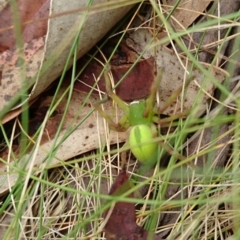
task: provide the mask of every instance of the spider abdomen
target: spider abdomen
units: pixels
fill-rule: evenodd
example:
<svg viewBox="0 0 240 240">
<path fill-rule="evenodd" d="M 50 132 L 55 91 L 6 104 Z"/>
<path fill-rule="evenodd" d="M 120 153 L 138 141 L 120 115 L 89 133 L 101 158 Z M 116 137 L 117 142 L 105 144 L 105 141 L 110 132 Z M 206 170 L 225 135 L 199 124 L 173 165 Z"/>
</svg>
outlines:
<svg viewBox="0 0 240 240">
<path fill-rule="evenodd" d="M 154 142 L 154 133 L 150 126 L 144 124 L 140 124 L 140 125 L 133 126 L 131 130 L 129 140 L 130 148 L 135 157 L 141 162 L 144 163 L 153 162 L 157 155 L 157 152 L 158 146 L 157 142 Z"/>
</svg>

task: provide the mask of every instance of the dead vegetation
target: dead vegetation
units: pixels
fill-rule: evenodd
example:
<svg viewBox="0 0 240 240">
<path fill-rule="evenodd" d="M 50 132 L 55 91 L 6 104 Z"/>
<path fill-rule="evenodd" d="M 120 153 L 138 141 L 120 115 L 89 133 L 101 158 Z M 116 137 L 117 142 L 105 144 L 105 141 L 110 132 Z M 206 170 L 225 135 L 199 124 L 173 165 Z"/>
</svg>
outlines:
<svg viewBox="0 0 240 240">
<path fill-rule="evenodd" d="M 239 203 L 239 78 L 240 71 L 239 38 L 239 2 L 230 0 L 212 1 L 183 1 L 165 0 L 144 2 L 135 7 L 127 21 L 116 33 L 107 36 L 108 41 L 102 49 L 98 44 L 99 51 L 93 59 L 94 48 L 90 54 L 91 62 L 82 74 L 78 76 L 88 58 L 78 60 L 75 86 L 71 85 L 72 71 L 68 72 L 59 92 L 55 93 L 56 85 L 41 94 L 30 108 L 29 127 L 28 133 L 24 132 L 24 123 L 20 118 L 1 126 L 2 132 L 2 144 L 0 174 L 1 186 L 0 239 L 106 239 L 104 230 L 108 220 L 103 213 L 111 207 L 111 203 L 125 202 L 135 204 L 137 225 L 153 233 L 156 239 L 210 239 L 238 239 L 240 218 Z M 128 132 L 118 133 L 110 131 L 106 122 L 92 106 L 104 96 L 104 84 L 98 83 L 94 90 L 96 94 L 86 94 L 82 91 L 90 91 L 96 79 L 103 81 L 99 76 L 104 65 L 113 52 L 111 63 L 114 84 L 136 63 L 135 69 L 124 80 L 116 92 L 127 101 L 132 95 L 133 90 L 126 94 L 126 89 L 138 89 L 133 98 L 142 98 L 150 88 L 156 72 L 163 67 L 165 72 L 159 88 L 159 94 L 156 102 L 160 109 L 172 93 L 192 74 L 196 77 L 184 101 L 182 95 L 163 114 L 173 116 L 190 109 L 190 115 L 185 119 L 168 124 L 159 137 L 163 149 L 170 151 L 161 152 L 159 161 L 153 168 L 141 170 L 141 164 L 127 151 L 127 172 L 133 184 L 131 198 L 124 190 L 117 198 L 107 194 L 122 168 L 121 153 L 125 150 L 122 143 L 128 138 Z M 102 104 L 103 110 L 117 121 L 123 113 L 111 101 Z M 151 82 L 146 82 L 144 91 L 136 84 L 145 68 Z M 26 147 L 22 153 L 22 144 Z M 184 158 L 178 159 L 179 154 Z M 144 51 L 147 45 L 149 50 Z M 122 227 L 120 222 L 118 228 Z"/>
</svg>

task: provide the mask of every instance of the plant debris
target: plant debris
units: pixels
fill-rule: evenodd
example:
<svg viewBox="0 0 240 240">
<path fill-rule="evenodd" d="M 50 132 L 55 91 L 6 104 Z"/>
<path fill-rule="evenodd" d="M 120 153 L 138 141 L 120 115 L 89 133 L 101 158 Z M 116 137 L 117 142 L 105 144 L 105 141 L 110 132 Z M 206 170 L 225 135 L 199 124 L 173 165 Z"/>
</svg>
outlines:
<svg viewBox="0 0 240 240">
<path fill-rule="evenodd" d="M 130 203 L 120 201 L 115 203 L 115 205 L 112 210 L 111 214 L 105 226 L 104 230 L 106 234 L 105 237 L 109 240 L 120 240 L 118 239 L 127 240 L 150 240 L 148 239 L 159 240 L 163 239 L 155 234 L 151 239 L 150 237 L 150 233 L 146 230 L 136 224 L 136 220 L 135 207 L 134 203 Z M 110 190 L 109 195 L 118 196 L 122 195 L 122 194 L 131 189 L 132 184 L 130 182 L 125 168 L 124 167 L 117 177 Z M 104 218 L 108 217 L 109 209 L 104 213 Z M 133 198 L 133 192 L 126 197 Z"/>
</svg>

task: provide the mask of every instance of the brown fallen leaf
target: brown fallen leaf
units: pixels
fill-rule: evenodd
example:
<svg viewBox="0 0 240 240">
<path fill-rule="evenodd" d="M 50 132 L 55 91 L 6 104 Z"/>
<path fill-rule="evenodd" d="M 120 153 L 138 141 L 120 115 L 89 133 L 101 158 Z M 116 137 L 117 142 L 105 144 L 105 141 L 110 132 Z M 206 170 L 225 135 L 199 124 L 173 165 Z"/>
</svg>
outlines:
<svg viewBox="0 0 240 240">
<path fill-rule="evenodd" d="M 23 82 L 21 77 L 22 69 L 21 65 L 19 65 L 19 58 L 17 49 L 10 49 L 12 50 L 7 50 L 0 54 L 0 69 L 2 76 L 0 87 L 0 109 L 2 109 L 8 104 L 10 100 L 20 92 L 23 85 Z M 25 64 L 26 73 L 25 80 L 29 87 L 30 88 L 33 84 L 33 80 L 36 76 L 36 72 L 39 70 L 40 60 L 44 54 L 44 50 L 45 38 L 41 36 L 41 38 L 31 40 L 30 42 L 24 44 L 23 49 Z"/>
<path fill-rule="evenodd" d="M 116 92 L 119 97 L 125 101 L 131 101 L 145 98 L 149 95 L 151 86 L 153 82 L 155 77 L 154 72 L 155 61 L 153 57 L 141 59 L 137 62 L 139 55 L 127 46 L 124 41 L 122 41 L 110 62 L 111 70 L 113 77 L 114 85 L 117 85 Z M 74 90 L 81 92 L 89 92 L 94 85 L 95 87 L 96 81 L 103 70 L 103 66 L 100 65 L 99 62 L 93 59 L 86 69 L 84 71 L 80 77 L 79 81 L 75 81 Z M 116 44 L 114 41 L 110 41 L 107 46 L 102 49 L 102 51 L 106 57 L 109 57 L 113 50 Z M 103 75 L 99 80 L 97 85 L 95 88 L 101 91 L 105 91 L 105 81 Z M 77 65 L 77 69 L 81 70 L 85 62 L 81 59 Z M 119 83 L 120 79 L 130 70 L 129 74 Z M 100 55 L 96 57 L 101 61 L 104 62 Z M 92 92 L 98 94 L 98 91 L 94 91 Z M 71 78 L 68 75 L 67 78 Z"/>
<path fill-rule="evenodd" d="M 123 81 L 118 86 L 116 89 L 116 92 L 119 97 L 125 101 L 131 101 L 139 99 L 146 98 L 149 94 L 151 85 L 154 79 L 153 69 L 154 61 L 153 57 L 148 59 L 142 60 L 138 62 Z M 93 62 L 84 72 L 80 80 L 75 82 L 74 86 L 74 90 L 80 92 L 89 92 L 91 88 L 95 85 L 95 80 L 100 74 L 103 68 L 99 65 Z M 132 64 L 125 64 L 125 65 L 113 67 L 111 69 L 112 75 L 113 73 L 114 84 L 117 84 L 124 75 L 132 66 Z M 101 77 L 96 88 L 97 89 L 105 92 L 105 82 L 104 77 Z M 98 94 L 98 91 L 93 91 L 93 93 Z"/>
<path fill-rule="evenodd" d="M 60 163 L 73 157 L 100 147 L 102 143 L 106 144 L 106 129 L 104 126 L 104 119 L 99 117 L 98 113 L 88 114 L 93 110 L 93 106 L 99 101 L 99 97 L 95 96 L 90 96 L 88 99 L 86 94 L 80 94 L 77 92 L 73 92 L 72 98 L 67 109 L 63 124 L 59 133 L 55 156 L 52 158 L 47 167 L 52 167 L 63 163 Z M 13 186 L 16 182 L 20 174 L 12 169 L 12 166 L 21 168 L 24 165 L 25 170 L 29 169 L 31 164 L 40 169 L 46 168 L 45 160 L 52 148 L 55 141 L 56 133 L 63 116 L 63 114 L 66 109 L 67 99 L 67 95 L 63 96 L 66 91 L 66 88 L 62 87 L 57 95 L 57 99 L 63 98 L 62 99 L 52 115 L 46 122 L 42 135 L 37 136 L 41 137 L 40 146 L 36 158 L 32 158 L 32 150 L 31 147 L 23 158 L 19 157 L 19 153 L 15 149 L 11 149 L 15 157 L 19 159 L 17 165 L 13 158 L 9 159 L 8 165 L 5 164 L 8 158 L 8 150 L 3 154 L 0 153 L 0 159 L 3 159 L 0 163 L 0 180 L 1 184 L 0 191 L 0 195 L 4 192 L 8 190 L 10 185 Z M 52 101 L 52 91 L 50 90 L 31 107 L 31 112 L 29 122 L 29 134 L 34 134 L 38 127 L 45 119 L 45 112 L 48 111 L 48 107 Z M 129 135 L 129 131 L 118 133 L 111 131 L 108 136 L 110 144 L 125 142 Z M 113 112 L 113 107 L 111 101 L 107 101 L 104 105 L 104 108 L 107 114 L 115 118 L 116 116 Z M 123 113 L 120 109 L 116 109 L 117 113 L 117 116 L 121 117 Z M 9 178 L 5 178 L 8 173 Z"/>
<path fill-rule="evenodd" d="M 172 14 L 170 20 L 171 23 L 176 30 L 182 30 L 188 28 L 204 11 L 209 5 L 212 1 L 206 1 L 182 0 L 176 9 Z M 166 0 L 166 5 L 163 5 L 164 10 L 169 13 L 172 8 L 174 7 L 177 2 L 176 0 Z"/>
<path fill-rule="evenodd" d="M 28 86 L 26 97 L 31 100 L 37 97 L 48 88 L 50 84 L 62 74 L 64 68 L 71 49 L 73 41 L 78 33 L 79 29 L 79 23 L 85 14 L 86 4 L 85 0 L 78 0 L 70 1 L 67 5 L 64 0 L 55 1 L 45 0 L 38 1 L 37 5 L 27 0 L 17 0 L 19 12 L 19 23 L 21 26 L 23 45 L 23 56 L 19 56 L 19 52 L 15 45 L 15 38 L 14 34 L 11 8 L 7 4 L 0 4 L 0 16 L 1 16 L 0 29 L 0 112 L 14 97 L 16 98 L 21 95 L 21 91 L 23 84 Z M 127 7 L 121 7 L 117 9 L 110 9 L 97 14 L 92 14 L 94 6 L 89 10 L 89 14 L 83 22 L 80 41 L 79 42 L 78 57 L 80 58 L 98 42 L 133 6 L 130 2 Z M 108 3 L 108 0 L 96 0 L 93 5 Z M 12 110 L 22 106 L 23 102 L 19 101 L 14 107 L 8 110 Z M 78 9 L 77 14 L 70 11 Z M 49 11 L 52 17 L 48 19 Z M 72 59 L 68 66 L 70 67 L 72 63 Z M 104 24 L 107 20 L 108 24 Z M 62 16 L 55 16 L 58 14 Z"/>
<path fill-rule="evenodd" d="M 199 52 L 198 57 L 199 61 L 208 62 L 206 63 L 211 63 L 213 59 L 219 50 L 218 51 L 219 46 L 216 44 L 212 44 L 215 42 L 219 42 L 219 37 L 221 39 L 226 37 L 226 33 L 230 30 L 228 28 L 222 29 L 215 29 L 209 30 L 204 33 L 200 31 L 201 32 L 194 32 L 190 40 L 189 38 L 187 44 L 188 46 L 190 41 L 191 43 L 192 41 L 192 47 L 195 48 L 201 40 L 201 44 L 200 46 L 202 51 Z M 221 17 L 226 16 L 235 12 L 239 11 L 240 6 L 240 2 L 238 1 L 230 0 L 221 0 L 221 5 L 220 3 L 218 8 L 217 6 L 213 13 L 216 17 L 221 16 Z M 216 62 L 221 63 L 221 58 L 224 59 L 225 55 L 223 52 L 220 52 L 218 58 L 220 60 Z M 206 15 L 201 18 L 201 22 L 209 21 L 209 19 Z M 230 60 L 225 58 L 225 60 L 229 61 Z M 227 43 L 226 41 L 225 46 L 226 48 Z"/>
<path fill-rule="evenodd" d="M 111 240 L 120 240 L 118 239 L 127 240 L 148 240 L 149 232 L 145 230 L 141 227 L 136 224 L 135 207 L 133 203 L 123 202 L 117 202 L 114 207 L 104 229 L 106 239 Z M 125 168 L 124 167 L 117 177 L 111 188 L 109 195 L 118 196 L 131 189 L 131 182 L 130 182 Z M 153 240 L 161 240 L 162 238 L 154 234 Z M 109 210 L 104 213 L 104 218 L 106 218 L 108 214 Z M 132 193 L 127 197 L 133 197 L 133 193 Z"/>
<path fill-rule="evenodd" d="M 37 38 L 45 36 L 47 31 L 47 23 L 48 19 L 47 18 L 49 14 L 49 10 L 50 0 L 41 0 L 37 1 L 33 4 L 31 0 L 18 0 L 18 8 L 21 21 L 23 34 L 22 35 L 23 39 L 25 43 Z M 12 9 L 9 3 L 0 13 L 1 18 L 0 27 L 1 32 L 0 33 L 0 52 L 11 49 L 15 47 L 15 36 L 14 31 L 12 27 L 13 26 L 12 15 Z M 27 24 L 25 23 L 30 21 L 33 21 Z"/>
</svg>

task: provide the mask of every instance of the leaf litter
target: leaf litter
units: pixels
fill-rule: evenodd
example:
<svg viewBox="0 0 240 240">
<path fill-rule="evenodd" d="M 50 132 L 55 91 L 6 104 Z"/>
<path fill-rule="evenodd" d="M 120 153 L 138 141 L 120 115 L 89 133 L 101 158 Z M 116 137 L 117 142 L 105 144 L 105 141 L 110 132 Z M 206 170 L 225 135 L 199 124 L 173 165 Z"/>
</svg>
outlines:
<svg viewBox="0 0 240 240">
<path fill-rule="evenodd" d="M 121 201 L 117 201 L 112 208 L 104 213 L 103 218 L 107 218 L 107 222 L 104 228 L 105 234 L 106 239 L 111 240 L 120 240 L 118 239 L 127 240 L 149 240 L 150 233 L 146 230 L 136 224 L 136 218 L 135 207 L 134 203 L 130 203 Z M 114 196 L 120 196 L 131 189 L 132 185 L 130 181 L 125 166 L 118 175 L 112 185 L 110 190 L 109 195 Z M 162 238 L 154 234 L 150 236 L 152 240 L 162 240 Z M 126 197 L 133 198 L 134 196 L 133 192 Z"/>
<path fill-rule="evenodd" d="M 176 222 L 177 217 L 178 218 L 181 209 L 177 209 L 173 208 L 174 209 L 169 209 L 170 211 L 166 211 L 161 213 L 160 226 L 168 226 Z M 166 193 L 166 199 L 168 199 L 177 194 L 175 193 L 180 190 L 177 188 L 176 187 L 177 191 L 169 186 Z M 168 228 L 170 229 L 161 235 L 163 236 L 167 236 L 169 233 L 170 231 L 170 236 L 173 236 L 173 233 L 171 233 L 172 229 L 173 228 Z M 185 198 L 190 195 L 195 193 L 190 191 L 183 195 L 181 195 Z M 186 230 L 185 234 L 187 234 L 187 233 L 191 236 L 190 230 L 192 229 L 186 229 L 190 231 L 188 232 Z M 205 229 L 208 229 L 209 225 L 205 225 Z M 206 215 L 209 216 L 209 221 L 210 221 L 212 216 L 210 215 Z M 176 235 L 175 236 L 177 236 L 177 234 L 182 234 L 179 232 L 175 232 Z M 219 221 L 218 224 L 224 224 L 223 222 Z M 202 232 L 199 232 L 203 234 L 204 234 L 204 230 L 202 228 Z M 176 184 L 179 183 L 176 179 L 176 182 L 172 181 Z M 132 218 L 133 219 L 135 215 L 131 214 Z M 173 214 L 171 216 L 171 210 L 173 211 Z M 133 223 L 134 227 L 133 226 L 134 230 L 136 227 Z M 200 42 L 198 38 L 196 42 Z M 232 194 L 230 189 L 229 194 Z M 211 92 L 210 94 L 211 96 L 213 92 Z M 133 209 L 133 206 L 131 206 L 131 209 Z M 174 213 L 175 209 L 177 211 Z M 221 78 L 225 78 L 223 77 L 221 76 Z M 220 144 L 224 144 L 224 141 L 223 143 Z M 181 199 L 181 197 L 178 198 Z M 205 65 L 208 66 L 210 65 Z M 214 89 L 212 89 L 213 90 L 214 92 Z M 173 216 L 174 214 L 174 218 Z"/>
<path fill-rule="evenodd" d="M 0 111 L 11 101 L 24 86 L 26 87 L 25 92 L 28 96 L 27 99 L 31 100 L 37 97 L 49 87 L 62 73 L 69 55 L 74 40 L 81 27 L 80 22 L 85 19 L 84 26 L 81 30 L 81 35 L 79 43 L 78 59 L 82 56 L 104 36 L 132 7 L 132 4 L 118 9 L 112 9 L 96 14 L 90 14 L 85 17 L 85 0 L 74 0 L 66 4 L 64 0 L 55 1 L 51 0 L 42 0 L 33 5 L 31 1 L 27 0 L 22 0 L 17 2 L 17 6 L 19 10 L 20 20 L 22 26 L 23 54 L 20 55 L 15 43 L 15 39 L 12 27 L 11 7 L 9 3 L 1 9 L 0 14 L 2 20 L 0 24 L 0 92 Z M 63 14 L 61 13 L 71 11 L 79 8 L 79 12 L 70 14 Z M 14 65 L 9 63 L 14 59 L 19 59 L 19 56 L 25 64 L 21 64 L 21 61 L 14 61 Z M 49 18 L 50 14 L 52 16 L 62 14 L 61 16 Z M 93 4 L 101 3 L 101 0 L 97 0 Z M 21 107 L 22 103 L 18 103 L 15 107 Z M 104 24 L 106 20 L 109 24 Z M 41 50 L 37 51 L 41 45 Z M 72 64 L 72 59 L 68 67 Z M 7 59 L 10 55 L 10 60 Z"/>
</svg>

